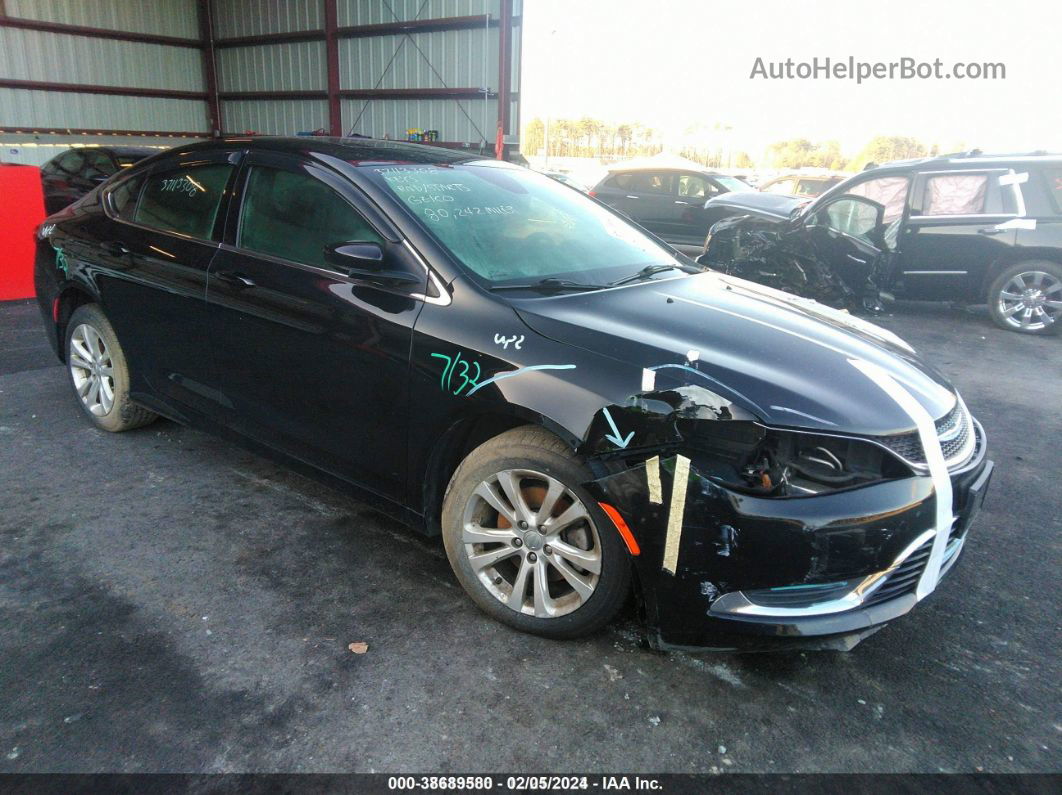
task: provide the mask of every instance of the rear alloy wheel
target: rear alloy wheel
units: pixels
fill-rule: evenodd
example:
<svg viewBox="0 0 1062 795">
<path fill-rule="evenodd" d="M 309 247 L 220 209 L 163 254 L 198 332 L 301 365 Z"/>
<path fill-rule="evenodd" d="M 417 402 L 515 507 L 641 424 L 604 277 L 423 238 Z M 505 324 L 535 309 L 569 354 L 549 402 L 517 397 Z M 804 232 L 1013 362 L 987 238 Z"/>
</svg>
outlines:
<svg viewBox="0 0 1062 795">
<path fill-rule="evenodd" d="M 66 357 L 73 388 L 83 411 L 96 426 L 104 430 L 118 432 L 146 425 L 158 416 L 129 400 L 129 373 L 124 354 L 111 325 L 97 305 L 88 304 L 80 307 L 74 312 L 67 326 Z"/>
<path fill-rule="evenodd" d="M 1029 334 L 1042 334 L 1056 331 L 1062 323 L 1062 266 L 1051 262 L 1039 261 L 1016 264 L 1005 269 L 993 283 L 988 296 L 990 311 L 995 322 L 1003 328 Z"/>
<path fill-rule="evenodd" d="M 480 608 L 498 620 L 523 631 L 555 638 L 570 638 L 587 634 L 605 625 L 623 605 L 629 590 L 631 567 L 626 547 L 608 518 L 580 485 L 593 477 L 560 439 L 539 428 L 530 426 L 509 431 L 485 443 L 468 456 L 455 473 L 443 503 L 443 534 L 447 555 L 459 581 Z"/>
</svg>

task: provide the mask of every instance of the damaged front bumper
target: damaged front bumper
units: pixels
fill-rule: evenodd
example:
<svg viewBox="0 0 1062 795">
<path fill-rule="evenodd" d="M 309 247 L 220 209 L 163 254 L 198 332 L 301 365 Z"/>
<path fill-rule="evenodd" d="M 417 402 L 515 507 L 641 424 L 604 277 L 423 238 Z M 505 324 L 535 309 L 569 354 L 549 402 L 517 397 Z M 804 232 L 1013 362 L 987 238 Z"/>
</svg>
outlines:
<svg viewBox="0 0 1062 795">
<path fill-rule="evenodd" d="M 650 644 L 657 648 L 764 650 L 784 646 L 847 649 L 917 604 L 916 588 L 929 562 L 929 551 L 938 532 L 949 534 L 940 576 L 946 574 L 959 558 L 969 527 L 983 500 L 994 464 L 985 458 L 984 434 L 978 426 L 978 448 L 968 463 L 952 474 L 952 520 L 950 528 L 937 528 L 934 489 L 930 477 L 913 476 L 809 497 L 768 498 L 733 492 L 703 475 L 682 456 L 657 457 L 584 485 L 596 499 L 616 509 L 635 537 L 640 553 L 633 559 L 642 589 Z"/>
</svg>

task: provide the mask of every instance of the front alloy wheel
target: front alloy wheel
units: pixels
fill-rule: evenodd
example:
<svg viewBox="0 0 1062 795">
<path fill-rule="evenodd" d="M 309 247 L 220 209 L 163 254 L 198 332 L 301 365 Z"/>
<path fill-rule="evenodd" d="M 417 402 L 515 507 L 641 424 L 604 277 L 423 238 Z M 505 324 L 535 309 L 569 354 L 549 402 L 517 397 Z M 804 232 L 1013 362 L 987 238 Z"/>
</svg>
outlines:
<svg viewBox="0 0 1062 795">
<path fill-rule="evenodd" d="M 562 439 L 537 426 L 523 426 L 505 432 L 476 447 L 460 464 L 450 480 L 443 501 L 441 523 L 446 555 L 460 584 L 481 610 L 500 622 L 525 632 L 558 639 L 584 636 L 605 626 L 623 606 L 630 591 L 632 568 L 629 551 L 609 518 L 582 485 L 592 480 L 594 475 Z"/>
<path fill-rule="evenodd" d="M 478 579 L 489 593 L 513 611 L 542 618 L 552 618 L 576 611 L 593 595 L 601 572 L 602 554 L 598 531 L 581 500 L 559 480 L 537 471 L 508 469 L 494 474 L 480 483 L 466 503 L 462 525 L 462 538 L 464 551 Z"/>
</svg>

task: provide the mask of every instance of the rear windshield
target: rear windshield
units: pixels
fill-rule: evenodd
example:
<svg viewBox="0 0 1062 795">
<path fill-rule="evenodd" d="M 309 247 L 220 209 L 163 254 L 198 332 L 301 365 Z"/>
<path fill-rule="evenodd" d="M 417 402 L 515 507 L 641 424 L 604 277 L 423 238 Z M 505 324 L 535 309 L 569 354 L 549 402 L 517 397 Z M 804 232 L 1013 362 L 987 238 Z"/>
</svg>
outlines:
<svg viewBox="0 0 1062 795">
<path fill-rule="evenodd" d="M 412 216 L 472 274 L 486 284 L 522 283 L 547 278 L 562 278 L 596 284 L 626 276 L 648 265 L 677 264 L 672 253 L 638 228 L 581 194 L 547 177 L 525 169 L 479 163 L 448 166 L 386 166 L 364 167 L 370 178 L 400 200 Z"/>
</svg>

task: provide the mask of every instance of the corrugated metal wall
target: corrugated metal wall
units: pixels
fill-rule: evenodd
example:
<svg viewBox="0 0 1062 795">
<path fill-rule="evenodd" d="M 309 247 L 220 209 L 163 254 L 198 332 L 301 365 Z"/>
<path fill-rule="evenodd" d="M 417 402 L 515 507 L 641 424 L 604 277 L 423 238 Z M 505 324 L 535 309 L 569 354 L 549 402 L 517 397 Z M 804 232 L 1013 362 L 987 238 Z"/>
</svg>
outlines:
<svg viewBox="0 0 1062 795">
<path fill-rule="evenodd" d="M 189 38 L 198 38 L 199 33 L 194 0 L 4 0 L 7 16 L 90 27 Z"/>
<path fill-rule="evenodd" d="M 205 92 L 201 50 L 191 47 L 112 39 L 0 26 L 0 79 L 49 83 L 197 92 Z M 209 131 L 206 101 L 199 99 L 122 96 L 79 92 L 0 87 L 0 127 L 20 129 L 68 129 L 168 131 L 207 135 Z M 200 39 L 196 0 L 154 0 L 145 3 L 121 0 L 3 0 L 3 11 L 12 18 L 194 40 Z M 40 164 L 71 143 L 169 144 L 180 139 L 132 136 L 109 137 L 0 132 L 0 156 L 9 161 Z"/>
<path fill-rule="evenodd" d="M 338 41 L 340 89 L 424 89 L 459 88 L 497 92 L 499 75 L 499 27 L 490 27 L 343 38 Z M 482 99 L 343 99 L 341 103 L 342 130 L 375 137 L 405 138 L 409 128 L 439 130 L 439 140 L 476 143 L 486 140 L 493 146 L 497 119 L 497 99 L 493 97 Z M 324 40 L 273 44 L 255 43 L 218 50 L 219 89 L 223 92 L 279 91 L 327 91 L 327 60 Z M 216 39 L 324 29 L 324 0 L 214 0 L 214 31 Z M 327 99 L 244 98 L 223 100 L 222 110 L 226 131 L 289 134 L 328 128 Z M 490 14 L 495 24 L 501 11 L 499 0 L 337 0 L 337 23 L 340 28 Z M 513 36 L 512 92 L 519 91 L 519 26 Z M 518 99 L 513 98 L 511 130 L 517 130 Z M 521 2 L 514 2 L 514 15 L 521 14 Z"/>
<path fill-rule="evenodd" d="M 376 137 L 405 138 L 408 128 L 437 129 L 440 140 L 493 145 L 498 114 L 500 0 L 337 0 L 339 90 L 423 91 L 462 88 L 470 98 L 343 98 L 340 104 L 342 130 Z M 117 40 L 69 32 L 43 31 L 0 25 L 0 80 L 55 83 L 64 90 L 0 86 L 0 126 L 13 129 L 169 131 L 209 135 L 209 103 L 199 98 L 125 96 L 75 91 L 76 85 L 201 93 L 207 92 L 201 49 L 165 43 Z M 325 0 L 213 0 L 211 24 L 217 48 L 214 59 L 224 132 L 236 133 L 288 134 L 329 128 Z M 19 19 L 198 41 L 200 36 L 197 0 L 0 0 L 0 13 Z M 368 35 L 367 31 L 341 31 L 360 26 L 469 17 L 486 14 L 493 23 L 455 29 Z M 17 159 L 26 159 L 28 150 L 56 146 L 63 141 L 85 143 L 84 135 L 34 135 L 0 131 L 9 160 L 11 143 L 39 142 L 41 147 L 25 146 Z M 520 26 L 513 33 L 512 91 L 519 91 Z M 226 40 L 303 32 L 302 40 L 246 43 Z M 511 104 L 512 130 L 518 130 L 519 99 Z M 522 0 L 515 0 L 513 14 L 521 15 Z M 131 144 L 144 142 L 134 137 L 121 139 Z"/>
</svg>

